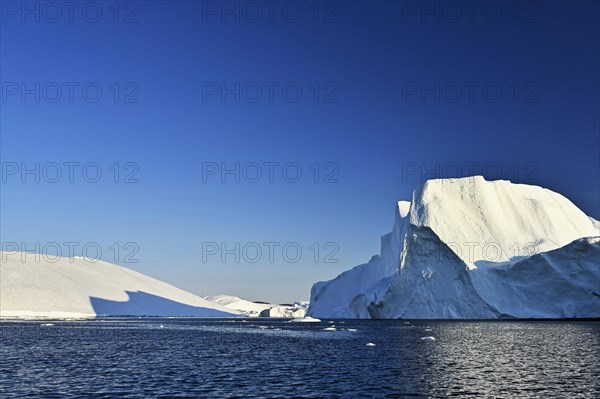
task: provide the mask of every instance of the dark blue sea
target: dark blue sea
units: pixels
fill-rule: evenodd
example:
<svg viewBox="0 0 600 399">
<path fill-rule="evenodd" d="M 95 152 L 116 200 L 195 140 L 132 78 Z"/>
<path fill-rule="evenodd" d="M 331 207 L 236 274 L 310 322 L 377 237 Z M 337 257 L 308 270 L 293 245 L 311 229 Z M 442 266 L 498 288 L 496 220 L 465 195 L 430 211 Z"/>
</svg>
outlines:
<svg viewBox="0 0 600 399">
<path fill-rule="evenodd" d="M 296 323 L 270 319 L 187 319 L 138 318 L 134 319 L 101 319 L 82 321 L 4 321 L 0 323 L 0 397 L 5 398 L 251 398 L 396 398 L 411 397 L 600 398 L 600 322 L 544 321 L 492 321 L 488 322 L 392 321 L 323 320 L 319 323 Z M 336 331 L 324 331 L 328 326 Z"/>
</svg>

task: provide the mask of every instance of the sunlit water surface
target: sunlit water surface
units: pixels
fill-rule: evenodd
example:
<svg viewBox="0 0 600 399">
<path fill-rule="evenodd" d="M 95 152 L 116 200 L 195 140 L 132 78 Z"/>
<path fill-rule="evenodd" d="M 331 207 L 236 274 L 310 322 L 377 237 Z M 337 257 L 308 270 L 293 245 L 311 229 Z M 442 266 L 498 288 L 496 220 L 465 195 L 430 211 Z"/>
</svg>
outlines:
<svg viewBox="0 0 600 399">
<path fill-rule="evenodd" d="M 500 321 L 496 322 L 386 321 L 324 320 L 320 323 L 291 323 L 284 320 L 262 319 L 107 319 L 88 321 L 0 322 L 0 397 L 99 398 L 187 397 L 210 398 L 248 397 L 378 398 L 467 396 L 471 397 L 600 398 L 600 322 L 534 322 Z"/>
</svg>

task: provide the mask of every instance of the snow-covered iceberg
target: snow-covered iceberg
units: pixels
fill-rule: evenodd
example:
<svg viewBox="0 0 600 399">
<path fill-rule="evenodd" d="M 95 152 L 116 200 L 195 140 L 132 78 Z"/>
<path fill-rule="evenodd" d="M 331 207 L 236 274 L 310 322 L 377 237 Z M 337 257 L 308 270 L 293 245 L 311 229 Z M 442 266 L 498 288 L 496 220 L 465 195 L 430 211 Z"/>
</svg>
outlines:
<svg viewBox="0 0 600 399">
<path fill-rule="evenodd" d="M 225 295 L 204 296 L 204 299 L 235 311 L 238 311 L 248 317 L 269 317 L 292 318 L 303 318 L 306 314 L 308 306 L 308 302 L 297 301 L 290 305 L 274 304 L 262 302 L 252 302 L 235 296 Z"/>
<path fill-rule="evenodd" d="M 308 307 L 308 302 L 297 301 L 292 304 L 286 305 L 274 305 L 262 311 L 259 316 L 264 317 L 294 318 L 305 318 Z"/>
<path fill-rule="evenodd" d="M 393 231 L 381 238 L 381 252 L 367 263 L 346 271 L 332 280 L 313 284 L 308 315 L 316 317 L 448 319 L 540 318 L 600 318 L 600 223 L 586 215 L 564 196 L 541 187 L 512 183 L 508 181 L 486 181 L 481 175 L 467 178 L 429 180 L 414 190 L 411 202 L 398 201 Z"/>
<path fill-rule="evenodd" d="M 54 258 L 28 253 L 0 252 L 0 318 L 76 318 L 100 316 L 182 316 L 221 317 L 237 316 L 241 313 L 225 307 L 163 282 L 126 268 L 102 261 L 94 261 L 82 258 Z"/>
</svg>

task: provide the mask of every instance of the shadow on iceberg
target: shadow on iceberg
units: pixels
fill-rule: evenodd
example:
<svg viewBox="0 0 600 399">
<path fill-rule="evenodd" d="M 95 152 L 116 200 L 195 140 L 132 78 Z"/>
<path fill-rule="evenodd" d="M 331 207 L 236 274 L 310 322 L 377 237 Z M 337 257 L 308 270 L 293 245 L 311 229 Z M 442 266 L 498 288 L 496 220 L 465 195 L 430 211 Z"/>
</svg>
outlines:
<svg viewBox="0 0 600 399">
<path fill-rule="evenodd" d="M 500 268 L 504 267 L 506 269 L 510 268 L 514 264 L 521 261 L 531 257 L 532 256 L 538 253 L 533 253 L 530 255 L 516 256 L 510 257 L 509 261 L 503 261 L 497 262 L 489 260 L 477 260 L 473 262 L 477 268 Z"/>
<path fill-rule="evenodd" d="M 166 298 L 142 292 L 125 291 L 129 297 L 128 301 L 115 301 L 94 297 L 90 297 L 90 301 L 95 313 L 99 316 L 184 316 L 209 317 L 231 317 L 235 315 L 206 307 L 200 307 L 189 305 L 171 300 Z"/>
</svg>

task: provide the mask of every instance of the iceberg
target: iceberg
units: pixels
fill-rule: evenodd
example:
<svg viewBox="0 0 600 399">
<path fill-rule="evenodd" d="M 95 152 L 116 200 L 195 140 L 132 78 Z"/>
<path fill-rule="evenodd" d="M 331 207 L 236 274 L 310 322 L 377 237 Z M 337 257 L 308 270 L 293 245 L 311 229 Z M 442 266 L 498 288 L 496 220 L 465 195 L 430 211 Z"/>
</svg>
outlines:
<svg viewBox="0 0 600 399">
<path fill-rule="evenodd" d="M 158 280 L 124 267 L 97 260 L 91 260 L 78 257 L 71 258 L 63 257 L 54 259 L 30 253 L 14 252 L 0 252 L 0 318 L 83 318 L 99 316 L 173 316 L 226 317 L 239 316 L 240 312 L 230 309 Z"/>
<path fill-rule="evenodd" d="M 308 302 L 298 301 L 288 305 L 281 305 L 262 302 L 252 302 L 235 296 L 227 295 L 216 295 L 204 297 L 207 301 L 212 302 L 232 310 L 240 312 L 247 317 L 264 317 L 287 318 L 303 318 L 306 314 L 308 306 Z"/>
<path fill-rule="evenodd" d="M 382 237 L 380 254 L 329 281 L 317 282 L 312 287 L 308 316 L 325 318 L 483 319 L 516 318 L 600 318 L 600 223 L 589 217 L 564 196 L 544 188 L 501 180 L 487 182 L 481 175 L 463 178 L 428 180 L 414 190 L 411 201 L 398 201 L 392 232 Z"/>
</svg>

